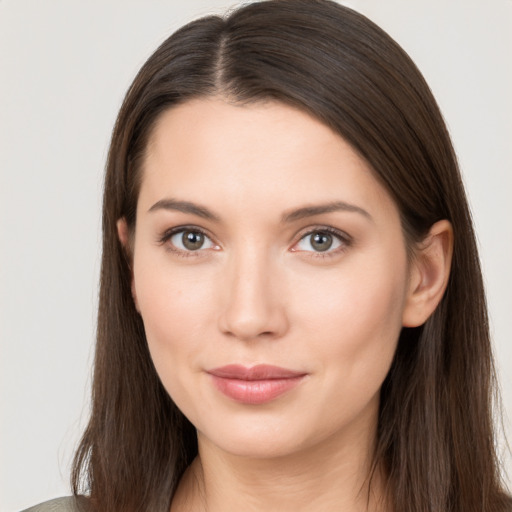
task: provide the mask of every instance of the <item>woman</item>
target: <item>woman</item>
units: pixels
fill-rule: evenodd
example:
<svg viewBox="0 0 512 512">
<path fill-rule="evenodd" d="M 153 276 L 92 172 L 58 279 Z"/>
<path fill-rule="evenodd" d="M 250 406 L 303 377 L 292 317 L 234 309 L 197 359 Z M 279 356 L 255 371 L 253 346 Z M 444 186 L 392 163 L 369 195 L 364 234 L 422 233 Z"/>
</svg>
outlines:
<svg viewBox="0 0 512 512">
<path fill-rule="evenodd" d="M 502 487 L 495 453 L 491 413 L 493 371 L 483 288 L 471 221 L 453 150 L 444 123 L 429 89 L 411 60 L 386 34 L 362 16 L 325 0 L 280 0 L 247 5 L 224 18 L 212 17 L 193 22 L 172 35 L 143 66 L 125 98 L 114 130 L 107 167 L 104 201 L 102 270 L 92 415 L 75 459 L 73 490 L 91 496 L 61 503 L 65 510 L 254 510 L 505 511 L 512 506 Z"/>
</svg>

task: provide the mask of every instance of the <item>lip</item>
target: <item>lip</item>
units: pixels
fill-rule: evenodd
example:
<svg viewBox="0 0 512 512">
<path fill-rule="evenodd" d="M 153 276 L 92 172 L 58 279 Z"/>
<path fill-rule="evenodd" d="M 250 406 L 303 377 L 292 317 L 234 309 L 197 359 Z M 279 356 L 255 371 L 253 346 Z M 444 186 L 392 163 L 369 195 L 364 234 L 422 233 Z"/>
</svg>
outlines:
<svg viewBox="0 0 512 512">
<path fill-rule="evenodd" d="M 282 395 L 296 387 L 307 374 L 288 369 L 275 366 L 262 364 L 251 367 L 246 367 L 242 365 L 232 364 L 206 371 L 212 378 L 213 383 L 218 390 L 231 399 L 241 403 L 257 405 L 272 401 Z"/>
</svg>

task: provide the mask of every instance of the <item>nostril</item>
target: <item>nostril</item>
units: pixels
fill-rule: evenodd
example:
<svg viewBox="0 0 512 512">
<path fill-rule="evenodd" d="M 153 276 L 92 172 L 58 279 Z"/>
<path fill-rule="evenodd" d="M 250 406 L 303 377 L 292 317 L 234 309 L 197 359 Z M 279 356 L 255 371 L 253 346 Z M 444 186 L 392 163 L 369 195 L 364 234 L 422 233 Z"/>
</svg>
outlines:
<svg viewBox="0 0 512 512">
<path fill-rule="evenodd" d="M 242 341 L 263 340 L 269 340 L 280 337 L 287 331 L 288 323 L 285 307 L 280 302 L 279 295 L 275 288 L 275 281 L 270 283 L 269 274 L 265 266 L 253 264 L 249 261 L 246 271 L 237 265 L 232 268 L 233 272 L 219 304 L 218 315 L 218 325 L 222 333 Z"/>
</svg>

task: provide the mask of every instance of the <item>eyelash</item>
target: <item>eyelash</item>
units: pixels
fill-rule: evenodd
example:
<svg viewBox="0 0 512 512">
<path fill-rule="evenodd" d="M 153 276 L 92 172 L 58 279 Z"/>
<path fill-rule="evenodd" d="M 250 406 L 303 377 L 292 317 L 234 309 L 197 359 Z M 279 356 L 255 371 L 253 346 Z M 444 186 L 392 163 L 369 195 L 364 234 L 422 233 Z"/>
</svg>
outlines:
<svg viewBox="0 0 512 512">
<path fill-rule="evenodd" d="M 161 237 L 159 237 L 158 243 L 161 245 L 167 244 L 166 248 L 171 252 L 177 256 L 185 258 L 205 256 L 203 251 L 199 250 L 195 251 L 184 251 L 175 247 L 171 244 L 166 243 L 175 235 L 182 232 L 186 231 L 190 231 L 195 233 L 199 233 L 212 241 L 212 238 L 206 231 L 196 226 L 186 226 L 178 226 L 165 231 Z"/>
<path fill-rule="evenodd" d="M 326 259 L 335 257 L 344 252 L 352 245 L 352 238 L 347 234 L 334 228 L 326 226 L 316 226 L 301 234 L 298 240 L 294 245 L 295 246 L 303 239 L 316 233 L 327 233 L 338 239 L 341 245 L 340 247 L 333 250 L 328 250 L 324 252 L 318 251 L 303 251 L 297 250 L 293 252 L 304 252 L 308 253 L 308 257 L 325 260 Z"/>
<path fill-rule="evenodd" d="M 314 251 L 294 250 L 294 252 L 308 253 L 308 257 L 315 258 L 325 259 L 334 257 L 346 251 L 352 244 L 352 237 L 343 232 L 328 226 L 316 226 L 302 233 L 294 244 L 294 246 L 300 243 L 303 239 L 316 233 L 326 233 L 338 239 L 341 244 L 341 247 L 323 252 L 319 251 Z M 213 241 L 211 236 L 204 230 L 196 226 L 178 226 L 165 231 L 159 238 L 157 242 L 161 245 L 166 244 L 175 235 L 185 231 L 189 231 L 199 233 Z M 168 244 L 167 247 L 169 251 L 180 257 L 188 258 L 205 256 L 204 250 L 190 251 L 184 251 L 175 247 L 171 244 Z"/>
</svg>

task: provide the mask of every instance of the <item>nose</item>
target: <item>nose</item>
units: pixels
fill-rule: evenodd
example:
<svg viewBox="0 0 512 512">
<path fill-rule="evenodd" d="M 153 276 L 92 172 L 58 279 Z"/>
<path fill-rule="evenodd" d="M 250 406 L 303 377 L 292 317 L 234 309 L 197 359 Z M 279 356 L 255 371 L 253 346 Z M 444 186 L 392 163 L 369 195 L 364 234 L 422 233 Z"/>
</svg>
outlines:
<svg viewBox="0 0 512 512">
<path fill-rule="evenodd" d="M 279 270 L 265 254 L 257 254 L 253 252 L 233 258 L 226 273 L 227 277 L 223 291 L 224 298 L 219 319 L 219 327 L 223 334 L 231 336 L 242 341 L 249 341 L 259 339 L 276 339 L 282 337 L 288 329 L 288 320 L 285 309 L 285 298 L 280 285 L 282 281 L 279 277 Z"/>
</svg>

